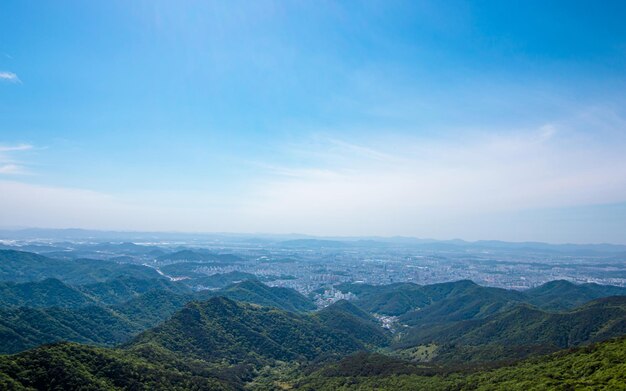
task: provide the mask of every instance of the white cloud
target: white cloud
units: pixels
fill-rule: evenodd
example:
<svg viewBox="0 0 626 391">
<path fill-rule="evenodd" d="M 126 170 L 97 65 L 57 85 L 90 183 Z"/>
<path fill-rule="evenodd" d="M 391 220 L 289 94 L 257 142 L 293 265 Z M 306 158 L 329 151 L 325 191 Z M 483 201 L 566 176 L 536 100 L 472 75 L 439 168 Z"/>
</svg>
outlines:
<svg viewBox="0 0 626 391">
<path fill-rule="evenodd" d="M 4 71 L 0 71 L 0 81 L 4 81 L 14 83 L 21 83 L 21 81 L 17 75 L 15 73 L 11 72 Z"/>
<path fill-rule="evenodd" d="M 25 169 L 21 166 L 14 164 L 0 164 L 0 174 L 23 174 Z"/>
<path fill-rule="evenodd" d="M 14 146 L 0 145 L 0 153 L 3 152 L 22 151 L 29 150 L 33 149 L 33 146 L 29 144 L 20 144 Z"/>
<path fill-rule="evenodd" d="M 612 126 L 600 127 L 608 121 L 586 114 L 570 120 L 545 124 L 529 130 L 477 133 L 457 139 L 426 140 L 390 136 L 364 146 L 330 140 L 327 146 L 317 142 L 299 149 L 313 148 L 306 155 L 319 157 L 319 162 L 296 168 L 272 169 L 270 179 L 259 181 L 258 188 L 250 197 L 245 209 L 251 223 L 271 224 L 274 230 L 340 235 L 361 234 L 411 235 L 430 236 L 439 231 L 443 237 L 471 236 L 472 228 L 466 226 L 470 220 L 479 228 L 484 216 L 547 208 L 577 207 L 583 205 L 619 203 L 626 201 L 626 149 L 625 128 L 614 129 L 623 122 L 612 120 Z M 504 232 L 515 227 L 503 227 Z"/>
<path fill-rule="evenodd" d="M 12 175 L 27 174 L 28 171 L 24 165 L 14 159 L 14 155 L 21 152 L 26 151 L 33 149 L 33 146 L 29 144 L 20 144 L 16 145 L 0 145 L 0 175 Z"/>
<path fill-rule="evenodd" d="M 445 238 L 571 241 L 624 241 L 620 236 L 626 227 L 626 217 L 588 214 L 569 218 L 568 211 L 575 213 L 591 205 L 626 203 L 626 126 L 620 117 L 593 110 L 571 119 L 542 124 L 532 129 L 474 132 L 453 138 L 414 138 L 388 134 L 360 143 L 316 136 L 297 145 L 291 144 L 272 161 L 256 164 L 257 179 L 237 192 L 224 188 L 193 193 L 182 189 L 111 195 L 80 189 L 57 188 L 0 180 L 0 221 L 10 225 L 171 231 L 292 232 L 326 235 L 402 235 Z M 19 164 L 6 160 L 8 155 L 31 149 L 30 144 L 0 147 L 1 165 Z M 0 170 L 15 171 L 15 167 Z"/>
</svg>

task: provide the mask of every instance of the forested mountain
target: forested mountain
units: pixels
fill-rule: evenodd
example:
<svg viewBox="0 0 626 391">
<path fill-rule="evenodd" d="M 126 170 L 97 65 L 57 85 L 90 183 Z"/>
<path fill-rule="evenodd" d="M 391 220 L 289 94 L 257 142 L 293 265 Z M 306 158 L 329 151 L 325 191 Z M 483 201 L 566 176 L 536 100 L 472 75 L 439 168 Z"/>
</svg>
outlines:
<svg viewBox="0 0 626 391">
<path fill-rule="evenodd" d="M 496 379 L 500 371 L 508 376 L 515 368 L 468 374 L 534 356 L 626 335 L 626 299 L 625 288 L 554 281 L 524 292 L 479 286 L 468 280 L 422 286 L 408 283 L 377 286 L 362 284 L 340 284 L 334 288 L 356 295 L 355 301 L 340 300 L 318 311 L 312 300 L 292 289 L 267 286 L 250 274 L 238 272 L 207 276 L 201 268 L 214 262 L 174 263 L 164 267 L 192 273 L 192 278 L 173 282 L 149 267 L 97 260 L 56 260 L 24 252 L 0 251 L 0 270 L 7 279 L 14 273 L 14 281 L 0 282 L 0 353 L 20 353 L 16 356 L 0 356 L 0 387 L 49 389 L 48 383 L 63 389 L 221 389 L 276 389 L 278 385 L 299 389 L 378 389 L 409 389 L 413 387 L 467 389 L 486 387 L 483 379 Z M 604 357 L 598 371 L 611 371 L 615 363 L 606 360 L 610 351 L 618 351 L 623 345 L 615 344 L 599 353 Z M 201 282 L 218 290 L 197 290 Z M 531 361 L 519 365 L 530 368 L 540 361 Z M 64 343 L 51 346 L 37 346 L 64 341 L 86 344 Z"/>
<path fill-rule="evenodd" d="M 48 345 L 13 356 L 0 356 L 0 389 L 17 391 L 38 390 L 158 390 L 166 391 L 173 390 L 233 390 L 239 387 L 217 378 L 206 370 L 199 369 L 195 372 L 187 367 L 154 363 L 149 360 L 131 354 L 127 351 L 99 348 L 69 343 L 62 343 L 54 345 Z"/>
<path fill-rule="evenodd" d="M 197 299 L 201 299 L 218 296 L 227 297 L 234 300 L 282 309 L 287 311 L 300 312 L 310 311 L 315 309 L 315 305 L 306 297 L 291 288 L 270 287 L 255 279 L 256 280 L 248 280 L 228 286 L 222 289 L 215 291 L 201 291 L 196 294 Z"/>
<path fill-rule="evenodd" d="M 441 328 L 433 327 L 417 329 L 413 329 L 419 337 L 420 342 L 433 342 L 472 345 L 480 345 L 490 343 L 499 343 L 505 345 L 522 345 L 539 344 L 563 348 L 575 346 L 582 343 L 606 339 L 626 333 L 626 296 L 599 299 L 570 311 L 560 313 L 548 312 L 526 305 L 520 305 L 506 311 L 482 319 L 460 322 Z"/>
<path fill-rule="evenodd" d="M 430 285 L 421 288 L 431 300 L 431 304 L 420 309 L 409 311 L 400 317 L 401 322 L 410 326 L 421 327 L 430 324 L 438 324 L 485 317 L 505 310 L 518 303 L 525 302 L 525 297 L 522 293 L 498 288 L 482 287 L 470 281 L 460 281 L 456 282 Z"/>
<path fill-rule="evenodd" d="M 309 374 L 299 371 L 258 380 L 246 388 L 253 391 L 285 389 L 324 391 L 329 390 L 464 390 L 591 389 L 620 390 L 626 383 L 626 339 L 621 338 L 591 346 L 557 353 L 490 370 L 463 372 L 432 367 L 428 368 L 378 354 L 358 353 Z M 98 348 L 68 343 L 45 346 L 13 356 L 0 356 L 0 389 L 13 390 L 48 390 L 52 389 L 75 390 L 83 389 L 98 390 L 234 390 L 243 388 L 242 380 L 226 371 L 198 362 L 185 361 L 172 357 L 165 358 L 144 357 L 128 350 Z M 239 373 L 253 373 L 242 367 Z"/>
<path fill-rule="evenodd" d="M 235 271 L 231 272 L 218 274 L 208 275 L 203 276 L 193 279 L 192 283 L 196 286 L 200 286 L 204 288 L 222 288 L 234 283 L 242 282 L 243 281 L 253 279 L 257 279 L 257 277 L 253 274 L 242 272 Z"/>
<path fill-rule="evenodd" d="M 48 343 L 69 340 L 77 342 L 104 345 L 114 345 L 127 340 L 142 328 L 107 308 L 93 305 L 85 307 L 69 309 L 56 307 L 44 308 L 0 308 L 0 353 L 14 353 Z"/>
<path fill-rule="evenodd" d="M 563 280 L 555 280 L 524 292 L 529 299 L 528 302 L 543 309 L 558 310 L 569 309 L 578 306 L 595 299 L 603 297 L 626 295 L 626 288 L 622 287 L 593 284 L 576 284 Z"/>
<path fill-rule="evenodd" d="M 156 270 L 145 266 L 129 264 L 121 264 L 110 261 L 86 259 L 68 260 L 61 260 L 49 258 L 32 253 L 10 250 L 0 250 L 0 281 L 23 282 L 37 281 L 49 278 L 55 278 L 70 284 L 86 284 L 105 281 L 117 277 L 134 277 L 140 279 L 153 279 L 162 278 Z"/>
<path fill-rule="evenodd" d="M 216 297 L 203 302 L 191 302 L 171 318 L 156 327 L 141 334 L 128 345 L 130 349 L 140 350 L 143 345 L 154 346 L 188 358 L 195 358 L 210 362 L 217 362 L 227 357 L 230 362 L 263 362 L 269 360 L 309 360 L 325 356 L 337 356 L 362 349 L 363 345 L 350 336 L 329 328 L 312 317 L 260 306 L 238 303 L 224 297 Z"/>
<path fill-rule="evenodd" d="M 190 294 L 191 290 L 184 284 L 172 282 L 162 278 L 154 279 L 140 279 L 132 277 L 118 277 L 106 281 L 85 285 L 78 286 L 78 289 L 98 303 L 109 305 L 123 303 L 148 292 L 157 290 L 179 294 Z"/>
<path fill-rule="evenodd" d="M 412 283 L 402 283 L 378 286 L 363 284 L 340 284 L 335 287 L 345 293 L 351 292 L 357 296 L 357 305 L 370 312 L 379 314 L 401 316 L 402 322 L 414 327 L 429 323 L 437 323 L 480 318 L 505 310 L 518 303 L 526 303 L 548 310 L 563 310 L 570 309 L 597 298 L 618 295 L 626 295 L 626 288 L 593 284 L 576 284 L 565 281 L 553 281 L 526 291 L 516 291 L 497 288 L 480 286 L 468 280 L 420 286 Z"/>
<path fill-rule="evenodd" d="M 391 334 L 386 330 L 382 328 L 379 321 L 364 311 L 349 302 L 345 300 L 341 300 L 315 313 L 315 316 L 322 324 L 331 329 L 342 332 L 356 339 L 370 347 L 378 347 L 387 345 L 391 339 Z"/>
<path fill-rule="evenodd" d="M 194 299 L 194 296 L 187 294 L 179 294 L 166 290 L 151 290 L 139 296 L 120 304 L 114 305 L 109 307 L 112 311 L 118 314 L 137 326 L 140 331 L 154 326 L 166 319 L 176 312 L 183 308 L 185 304 Z"/>
<path fill-rule="evenodd" d="M 256 280 L 232 285 L 217 291 L 190 292 L 185 286 L 160 279 L 140 280 L 123 277 L 100 283 L 71 287 L 58 280 L 52 279 L 22 284 L 3 283 L 5 305 L 0 308 L 0 353 L 14 353 L 46 343 L 68 341 L 110 346 L 126 342 L 141 331 L 156 325 L 183 308 L 185 304 L 193 300 L 205 300 L 211 297 L 226 296 L 259 305 L 265 305 L 297 312 L 305 311 L 315 307 L 308 299 L 291 289 L 268 287 Z"/>
<path fill-rule="evenodd" d="M 580 349 L 565 351 L 492 370 L 472 372 L 468 373 L 443 371 L 436 368 L 427 368 L 378 355 L 359 354 L 327 367 L 311 375 L 292 380 L 293 389 L 317 391 L 344 390 L 391 390 L 395 391 L 424 390 L 504 390 L 572 390 L 576 389 L 599 390 L 622 390 L 626 382 L 626 338 L 621 338 Z"/>
<path fill-rule="evenodd" d="M 397 283 L 399 284 L 381 285 L 377 286 L 365 284 L 341 284 L 336 287 L 341 291 L 355 293 L 358 298 L 358 305 L 369 312 L 387 315 L 400 315 L 416 308 L 423 307 L 431 302 L 430 298 L 423 292 L 421 286 L 410 283 Z"/>
<path fill-rule="evenodd" d="M 0 282 L 0 306 L 8 307 L 17 306 L 42 307 L 66 307 L 71 308 L 80 307 L 96 303 L 96 301 L 78 290 L 65 284 L 59 280 L 54 278 L 48 278 L 42 281 L 21 283 L 5 282 Z"/>
</svg>

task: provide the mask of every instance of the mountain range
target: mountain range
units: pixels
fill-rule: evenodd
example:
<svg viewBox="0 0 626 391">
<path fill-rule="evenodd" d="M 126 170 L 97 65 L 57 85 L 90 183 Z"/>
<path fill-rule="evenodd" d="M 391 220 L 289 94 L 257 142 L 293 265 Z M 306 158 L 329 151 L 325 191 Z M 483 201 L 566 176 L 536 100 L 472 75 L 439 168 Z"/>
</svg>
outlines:
<svg viewBox="0 0 626 391">
<path fill-rule="evenodd" d="M 26 252 L 0 250 L 0 265 L 5 277 L 0 283 L 0 373 L 0 389 L 251 389 L 262 390 L 289 387 L 293 389 L 497 389 L 512 386 L 503 375 L 527 384 L 584 384 L 567 365 L 580 365 L 589 384 L 607 386 L 620 379 L 626 329 L 626 288 L 555 281 L 522 292 L 481 286 L 467 280 L 428 285 L 404 283 L 386 285 L 340 284 L 334 288 L 353 295 L 354 301 L 340 300 L 319 310 L 310 298 L 290 288 L 271 287 L 243 272 L 209 276 L 219 288 L 196 290 L 187 281 L 172 281 L 151 267 L 100 260 L 57 260 Z M 548 371 L 561 377 L 550 380 Z"/>
</svg>

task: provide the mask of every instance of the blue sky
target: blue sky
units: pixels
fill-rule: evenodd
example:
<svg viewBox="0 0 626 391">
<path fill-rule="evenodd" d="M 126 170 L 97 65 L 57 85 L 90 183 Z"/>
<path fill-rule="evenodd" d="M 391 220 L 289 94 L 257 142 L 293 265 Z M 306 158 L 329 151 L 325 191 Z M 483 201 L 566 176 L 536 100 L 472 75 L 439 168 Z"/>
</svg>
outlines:
<svg viewBox="0 0 626 391">
<path fill-rule="evenodd" d="M 418 237 L 626 243 L 626 22 L 626 3 L 619 1 L 334 2 L 318 1 L 131 1 L 4 1 L 0 9 L 0 226 L 76 227 L 133 230 L 264 232 L 330 235 L 402 235 Z"/>
</svg>

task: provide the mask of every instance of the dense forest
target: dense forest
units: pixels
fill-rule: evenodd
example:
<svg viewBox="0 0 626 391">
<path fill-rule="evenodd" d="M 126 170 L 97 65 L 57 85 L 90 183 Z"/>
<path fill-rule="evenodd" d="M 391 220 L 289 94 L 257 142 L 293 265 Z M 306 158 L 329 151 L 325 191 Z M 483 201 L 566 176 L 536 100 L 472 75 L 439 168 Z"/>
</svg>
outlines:
<svg viewBox="0 0 626 391">
<path fill-rule="evenodd" d="M 429 285 L 405 283 L 388 285 L 340 284 L 336 288 L 354 297 L 318 309 L 310 298 L 288 288 L 272 287 L 243 272 L 170 280 L 151 267 L 100 260 L 59 260 L 25 252 L 0 250 L 0 354 L 0 388 L 9 390 L 38 389 L 100 390 L 253 389 L 261 390 L 286 389 L 324 390 L 405 389 L 489 389 L 616 388 L 625 384 L 626 340 L 626 288 L 555 281 L 523 292 L 481 286 L 467 280 Z M 182 257 L 193 257 L 192 262 L 246 262 L 239 257 L 202 253 L 197 257 L 181 251 L 166 258 L 172 271 L 188 268 L 175 262 Z M 211 285 L 211 289 L 198 289 L 198 281 Z"/>
</svg>

